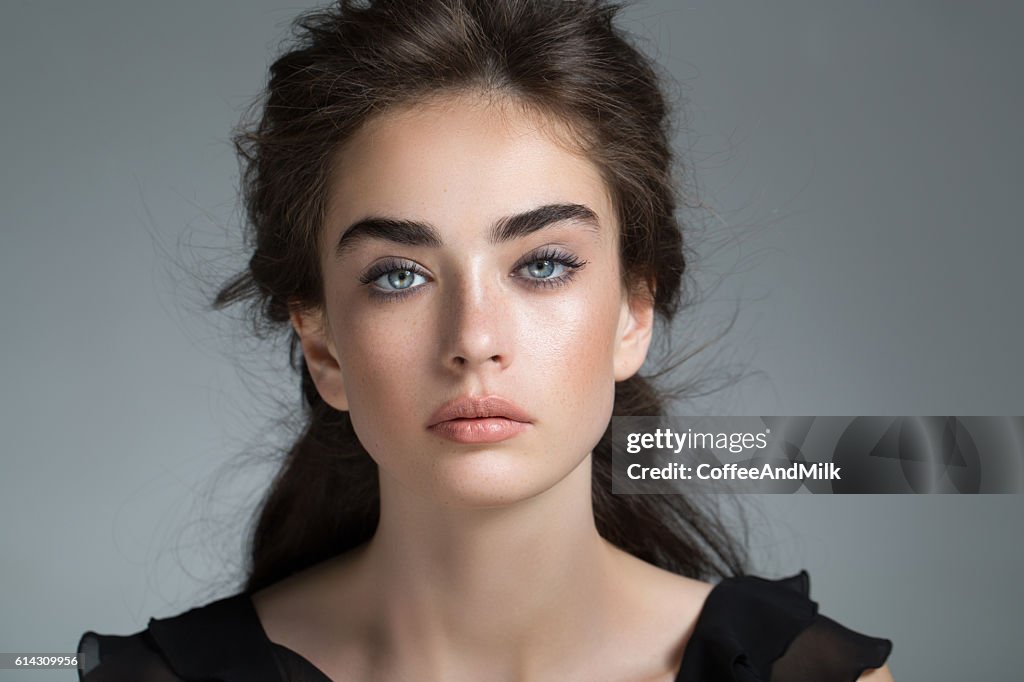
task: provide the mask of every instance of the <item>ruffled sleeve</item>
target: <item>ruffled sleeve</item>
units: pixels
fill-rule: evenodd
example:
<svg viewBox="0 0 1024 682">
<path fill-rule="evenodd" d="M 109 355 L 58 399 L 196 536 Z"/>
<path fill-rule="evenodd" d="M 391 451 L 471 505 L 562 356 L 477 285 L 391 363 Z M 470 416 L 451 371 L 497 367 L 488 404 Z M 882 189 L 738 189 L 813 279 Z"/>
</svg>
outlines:
<svg viewBox="0 0 1024 682">
<path fill-rule="evenodd" d="M 132 635 L 103 635 L 89 631 L 82 636 L 78 648 L 82 664 L 79 674 L 81 682 L 278 682 L 284 679 L 280 665 L 268 647 L 268 643 L 247 595 L 241 593 L 193 609 L 173 617 L 161 619 L 150 619 L 147 629 Z"/>
<path fill-rule="evenodd" d="M 728 578 L 719 583 L 709 595 L 689 641 L 676 682 L 695 682 L 709 680 L 728 682 L 854 682 L 866 669 L 882 667 L 892 650 L 891 640 L 872 637 L 853 631 L 818 613 L 818 604 L 809 598 L 809 575 L 805 570 L 791 577 L 773 580 L 752 576 Z"/>
<path fill-rule="evenodd" d="M 105 635 L 90 631 L 81 636 L 76 650 L 79 654 L 80 666 L 78 670 L 79 682 L 122 682 L 129 680 L 136 682 L 184 682 L 170 668 L 158 651 L 146 631 L 139 632 L 132 635 Z"/>
</svg>

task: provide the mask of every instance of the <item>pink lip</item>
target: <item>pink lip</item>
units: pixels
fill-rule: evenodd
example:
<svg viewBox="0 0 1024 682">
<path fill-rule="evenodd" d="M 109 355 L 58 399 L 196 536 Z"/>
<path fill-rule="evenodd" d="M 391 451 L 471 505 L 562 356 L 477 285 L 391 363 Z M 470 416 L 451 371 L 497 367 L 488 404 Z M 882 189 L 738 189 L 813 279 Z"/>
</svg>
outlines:
<svg viewBox="0 0 1024 682">
<path fill-rule="evenodd" d="M 528 428 L 532 419 L 525 411 L 514 403 L 499 396 L 462 397 L 446 403 L 433 414 L 428 423 L 427 428 L 434 433 L 446 439 L 461 443 L 488 443 L 499 442 L 513 437 Z"/>
</svg>

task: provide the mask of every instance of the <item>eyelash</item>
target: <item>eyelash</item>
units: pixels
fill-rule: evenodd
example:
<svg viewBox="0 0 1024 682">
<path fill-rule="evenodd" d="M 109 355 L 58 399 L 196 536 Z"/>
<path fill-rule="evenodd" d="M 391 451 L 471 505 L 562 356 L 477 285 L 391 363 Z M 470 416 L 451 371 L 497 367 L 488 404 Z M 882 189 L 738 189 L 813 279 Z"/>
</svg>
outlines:
<svg viewBox="0 0 1024 682">
<path fill-rule="evenodd" d="M 392 258 L 381 261 L 376 264 L 365 273 L 359 277 L 359 281 L 364 285 L 368 286 L 371 296 L 380 300 L 387 301 L 403 298 L 417 291 L 421 286 L 412 287 L 403 291 L 387 291 L 376 288 L 373 283 L 382 276 L 395 271 L 408 271 L 416 275 L 427 277 L 426 273 L 414 262 Z"/>
<path fill-rule="evenodd" d="M 541 250 L 527 255 L 520 259 L 513 268 L 513 272 L 517 272 L 524 267 L 535 262 L 546 261 L 561 265 L 566 268 L 565 272 L 557 277 L 540 279 L 527 277 L 523 278 L 530 282 L 530 286 L 545 289 L 560 287 L 566 285 L 574 279 L 578 270 L 585 266 L 588 262 L 578 258 L 573 254 L 551 247 L 545 247 Z"/>
<path fill-rule="evenodd" d="M 574 279 L 578 271 L 588 263 L 569 253 L 553 247 L 548 247 L 527 255 L 520 259 L 513 268 L 514 273 L 533 263 L 547 261 L 566 267 L 566 271 L 556 277 L 539 279 L 526 276 L 512 275 L 529 282 L 528 286 L 540 289 L 550 289 L 564 286 Z M 371 296 L 383 301 L 397 300 L 413 294 L 423 286 L 421 285 L 399 291 L 386 291 L 375 288 L 372 283 L 382 276 L 395 271 L 407 271 L 424 277 L 428 276 L 417 264 L 411 261 L 392 258 L 384 260 L 376 264 L 368 271 L 359 277 L 359 281 L 370 288 Z"/>
</svg>

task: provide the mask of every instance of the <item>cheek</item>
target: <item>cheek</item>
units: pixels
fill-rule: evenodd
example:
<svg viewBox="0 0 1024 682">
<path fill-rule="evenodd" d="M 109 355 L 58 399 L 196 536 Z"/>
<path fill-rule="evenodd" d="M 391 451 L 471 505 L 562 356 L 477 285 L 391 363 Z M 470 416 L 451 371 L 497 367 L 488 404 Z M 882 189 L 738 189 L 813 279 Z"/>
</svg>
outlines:
<svg viewBox="0 0 1024 682">
<path fill-rule="evenodd" d="M 566 411 L 578 415 L 578 419 L 603 421 L 610 412 L 614 395 L 614 344 L 618 321 L 618 301 L 613 292 L 602 291 L 602 287 L 580 287 L 578 295 L 565 299 L 548 317 L 552 322 L 544 337 L 548 346 L 537 344 L 534 364 L 544 367 L 544 373 L 550 380 L 540 385 L 547 386 L 552 398 Z"/>
<path fill-rule="evenodd" d="M 376 306 L 371 310 L 366 302 L 361 301 L 345 306 L 339 306 L 337 318 L 340 323 L 335 333 L 335 341 L 338 351 L 352 418 L 362 422 L 373 421 L 392 422 L 395 414 L 414 414 L 408 410 L 423 398 L 416 394 L 424 382 L 420 371 L 428 365 L 430 346 L 428 337 L 430 332 L 419 315 L 411 314 L 409 308 L 399 304 L 390 309 L 387 305 Z"/>
<path fill-rule="evenodd" d="M 554 347 L 550 355 L 552 364 L 574 370 L 580 380 L 599 379 L 610 374 L 615 324 L 614 316 L 609 314 L 607 304 L 590 296 L 584 296 L 583 300 L 569 310 L 564 311 L 562 327 L 552 337 Z"/>
</svg>

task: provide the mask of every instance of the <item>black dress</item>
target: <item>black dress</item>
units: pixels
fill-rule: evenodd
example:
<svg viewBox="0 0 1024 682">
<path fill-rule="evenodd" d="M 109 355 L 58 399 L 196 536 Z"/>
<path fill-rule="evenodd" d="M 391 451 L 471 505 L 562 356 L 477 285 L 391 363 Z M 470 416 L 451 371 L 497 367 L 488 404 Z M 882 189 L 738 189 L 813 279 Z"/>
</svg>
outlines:
<svg viewBox="0 0 1024 682">
<path fill-rule="evenodd" d="M 818 613 L 818 604 L 809 598 L 809 575 L 805 571 L 776 581 L 748 575 L 723 579 L 712 589 L 705 602 L 686 648 L 675 682 L 854 682 L 865 669 L 882 667 L 892 649 L 891 640 L 859 634 Z M 195 681 L 250 682 L 332 682 L 326 675 L 297 653 L 268 639 L 248 593 L 242 592 L 170 618 L 150 620 L 147 629 L 125 637 L 86 632 L 79 641 L 80 682 L 168 682 Z"/>
</svg>

